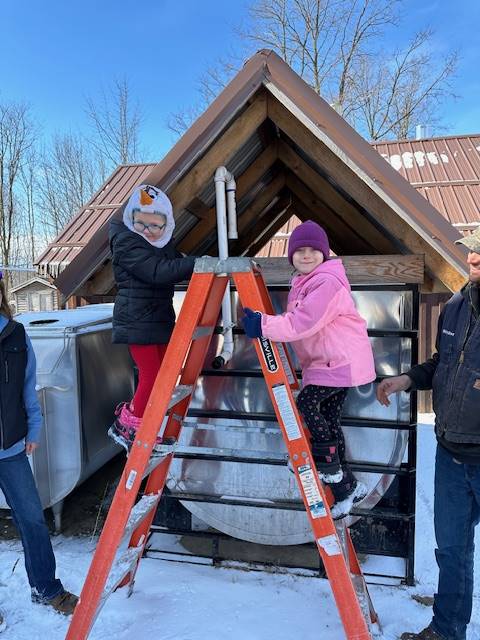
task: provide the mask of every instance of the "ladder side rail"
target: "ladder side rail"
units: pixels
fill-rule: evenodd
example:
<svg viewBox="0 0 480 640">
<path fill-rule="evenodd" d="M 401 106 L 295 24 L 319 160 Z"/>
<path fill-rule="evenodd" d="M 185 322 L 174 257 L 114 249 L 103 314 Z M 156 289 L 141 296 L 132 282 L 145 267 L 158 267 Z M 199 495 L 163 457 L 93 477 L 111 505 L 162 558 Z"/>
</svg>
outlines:
<svg viewBox="0 0 480 640">
<path fill-rule="evenodd" d="M 182 400 L 170 410 L 164 433 L 164 437 L 172 437 L 178 441 L 197 381 L 202 369 L 212 337 L 213 332 L 197 339 L 192 343 L 184 365 L 179 384 L 193 387 L 192 395 Z M 217 319 L 218 313 L 227 283 L 227 278 L 217 276 L 211 285 L 211 290 L 198 326 L 214 326 Z M 149 477 L 145 488 L 144 495 L 157 494 L 161 495 L 163 491 L 174 454 L 168 454 L 163 462 L 153 470 Z M 148 535 L 156 513 L 152 511 L 133 532 L 128 547 L 146 546 Z M 139 557 L 134 569 L 120 582 L 119 587 L 128 585 L 131 590 L 134 581 L 136 572 L 143 553 Z M 199 274 L 196 279 L 205 278 L 209 275 Z"/>
<path fill-rule="evenodd" d="M 255 339 L 254 344 L 277 418 L 282 431 L 305 507 L 315 538 L 333 593 L 344 629 L 348 640 L 371 640 L 371 636 L 353 585 L 352 580 L 330 512 L 323 486 L 318 477 L 309 446 L 291 390 L 289 381 L 280 359 L 280 355 L 276 343 L 269 341 L 267 347 L 273 353 L 277 366 L 276 370 L 261 345 L 261 339 Z M 234 272 L 233 277 L 242 305 L 264 313 L 266 312 L 257 282 L 259 277 L 250 272 Z M 294 418 L 287 424 L 282 415 L 276 390 L 281 390 L 289 415 Z"/>
<path fill-rule="evenodd" d="M 298 391 L 300 387 L 290 354 L 285 343 L 276 343 L 279 350 L 283 365 L 285 369 L 291 388 Z M 270 295 L 260 269 L 256 264 L 254 270 L 255 281 L 257 285 L 264 308 L 264 312 L 270 315 L 276 315 Z"/>
<path fill-rule="evenodd" d="M 87 638 L 94 621 L 97 609 L 111 568 L 142 481 L 143 472 L 147 465 L 160 427 L 167 412 L 169 401 L 172 395 L 189 348 L 194 331 L 202 315 L 215 274 L 194 274 L 187 289 L 188 303 L 183 305 L 163 361 L 157 376 L 139 429 L 129 455 L 106 520 L 86 579 L 66 636 L 66 640 L 83 640 Z"/>
<path fill-rule="evenodd" d="M 361 577 L 368 604 L 369 613 L 371 622 L 379 624 L 379 618 L 372 601 L 365 578 L 361 569 L 355 550 L 349 529 L 346 527 L 346 538 L 348 555 L 352 574 Z"/>
</svg>

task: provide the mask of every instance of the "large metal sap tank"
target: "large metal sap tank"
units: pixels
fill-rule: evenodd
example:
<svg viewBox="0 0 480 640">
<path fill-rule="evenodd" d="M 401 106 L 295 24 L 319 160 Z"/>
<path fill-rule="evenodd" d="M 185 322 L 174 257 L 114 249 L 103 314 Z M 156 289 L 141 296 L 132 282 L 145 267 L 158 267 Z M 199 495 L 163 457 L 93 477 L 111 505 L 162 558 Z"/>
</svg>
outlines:
<svg viewBox="0 0 480 640">
<path fill-rule="evenodd" d="M 194 516 L 215 529 L 239 539 L 255 543 L 275 545 L 294 545 L 312 541 L 311 527 L 304 512 L 298 510 L 265 508 L 257 505 L 267 502 L 297 502 L 301 499 L 295 479 L 285 465 L 227 461 L 207 458 L 214 452 L 236 452 L 244 458 L 252 454 L 265 458 L 286 456 L 286 449 L 278 424 L 267 417 L 273 410 L 251 340 L 243 335 L 235 335 L 235 354 L 223 371 L 213 372 L 210 364 L 221 348 L 221 337 L 215 335 L 205 365 L 205 369 L 191 405 L 191 415 L 183 429 L 178 454 L 187 453 L 186 458 L 176 457 L 172 462 L 168 488 Z M 358 467 L 375 464 L 397 469 L 405 458 L 409 425 L 412 421 L 410 398 L 407 393 L 392 397 L 389 408 L 383 407 L 376 401 L 374 383 L 349 390 L 342 421 L 347 442 L 347 458 Z M 378 376 L 394 375 L 410 367 L 413 359 L 414 291 L 408 287 L 358 287 L 353 293 L 358 310 L 367 321 L 374 354 Z M 372 473 L 372 468 L 367 472 L 354 472 L 368 486 L 369 494 L 361 508 L 370 509 L 382 498 L 395 477 L 392 473 Z M 282 312 L 286 306 L 287 292 L 285 288 L 269 289 L 276 312 Z M 182 500 L 182 494 L 198 496 L 199 501 Z M 222 504 L 236 499 L 241 500 L 242 505 Z M 182 302 L 177 297 L 177 309 Z M 237 302 L 237 312 L 242 313 Z M 292 352 L 294 365 L 298 366 Z"/>
<path fill-rule="evenodd" d="M 30 460 L 43 507 L 52 507 L 55 515 L 56 527 L 60 528 L 61 508 L 63 499 L 78 485 L 119 452 L 120 448 L 106 435 L 116 404 L 131 397 L 133 388 L 133 372 L 131 360 L 126 345 L 111 345 L 111 335 L 113 304 L 98 304 L 67 310 L 20 314 L 14 318 L 23 324 L 32 343 L 37 362 L 37 390 L 44 417 L 44 425 L 39 446 Z M 0 508 L 7 508 L 4 496 L 0 492 Z"/>
</svg>

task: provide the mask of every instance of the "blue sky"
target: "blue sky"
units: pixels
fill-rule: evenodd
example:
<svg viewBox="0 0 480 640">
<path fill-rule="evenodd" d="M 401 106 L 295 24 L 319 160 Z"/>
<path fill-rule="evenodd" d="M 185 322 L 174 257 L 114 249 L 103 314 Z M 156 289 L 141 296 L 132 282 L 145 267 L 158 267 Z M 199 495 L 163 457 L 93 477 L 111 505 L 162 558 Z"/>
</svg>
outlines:
<svg viewBox="0 0 480 640">
<path fill-rule="evenodd" d="M 54 0 L 0 0 L 0 100 L 27 101 L 46 135 L 54 131 L 86 130 L 86 117 L 83 110 L 86 95 L 94 97 L 114 78 L 127 77 L 130 86 L 141 103 L 145 118 L 143 141 L 157 159 L 172 146 L 173 138 L 165 125 L 169 114 L 196 101 L 195 84 L 202 72 L 235 43 L 233 29 L 245 16 L 245 1 L 195 0 L 146 0 L 136 3 L 123 0 L 83 0 L 77 3 Z M 445 118 L 451 134 L 480 133 L 480 48 L 475 30 L 480 22 L 480 1 L 462 0 L 456 3 L 449 0 L 428 0 L 419 7 L 418 0 L 406 0 L 403 5 L 406 19 L 401 33 L 392 34 L 392 39 L 397 40 L 423 26 L 432 26 L 436 32 L 434 45 L 439 54 L 450 48 L 461 48 L 462 58 L 454 89 L 462 98 L 445 106 Z"/>
</svg>

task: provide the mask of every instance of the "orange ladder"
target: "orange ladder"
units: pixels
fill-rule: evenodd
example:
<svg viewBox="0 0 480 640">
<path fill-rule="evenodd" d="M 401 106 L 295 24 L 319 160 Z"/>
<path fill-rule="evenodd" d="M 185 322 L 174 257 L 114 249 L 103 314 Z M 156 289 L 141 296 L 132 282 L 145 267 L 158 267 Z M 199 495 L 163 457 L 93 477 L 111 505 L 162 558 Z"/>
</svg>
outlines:
<svg viewBox="0 0 480 640">
<path fill-rule="evenodd" d="M 158 433 L 168 442 L 178 442 L 183 424 L 215 327 L 228 281 L 231 276 L 243 306 L 265 313 L 274 313 L 262 275 L 249 258 L 229 258 L 225 260 L 205 257 L 198 259 L 172 336 L 110 508 L 84 585 L 65 640 L 86 640 L 105 599 L 117 588 L 128 585 L 132 591 L 136 570 L 140 561 L 175 451 L 175 445 L 162 445 L 160 454 L 152 453 Z M 331 517 L 326 494 L 317 474 L 307 439 L 292 394 L 292 389 L 299 388 L 285 345 L 260 337 L 254 343 L 275 412 L 280 426 L 318 549 L 334 595 L 347 640 L 371 640 L 370 625 L 377 620 L 347 527 L 341 527 L 338 531 Z M 135 504 L 142 480 L 149 476 L 142 498 Z M 131 537 L 125 551 L 119 548 Z"/>
</svg>

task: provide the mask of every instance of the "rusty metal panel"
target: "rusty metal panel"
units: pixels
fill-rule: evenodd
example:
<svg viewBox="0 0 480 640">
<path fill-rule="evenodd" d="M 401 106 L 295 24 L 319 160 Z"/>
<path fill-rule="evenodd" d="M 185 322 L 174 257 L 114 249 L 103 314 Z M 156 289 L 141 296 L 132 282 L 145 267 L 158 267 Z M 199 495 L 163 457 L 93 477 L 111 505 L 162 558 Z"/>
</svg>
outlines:
<svg viewBox="0 0 480 640">
<path fill-rule="evenodd" d="M 66 266 L 70 264 L 88 243 L 98 230 L 104 226 L 136 185 L 141 183 L 154 164 L 141 164 L 139 165 L 122 165 L 115 170 L 104 185 L 99 189 L 85 206 L 77 214 L 37 260 L 38 270 L 41 275 L 56 277 Z"/>
<path fill-rule="evenodd" d="M 447 220 L 456 225 L 480 223 L 480 135 L 462 136 L 374 143 L 374 147 L 382 157 L 419 191 Z"/>
</svg>

